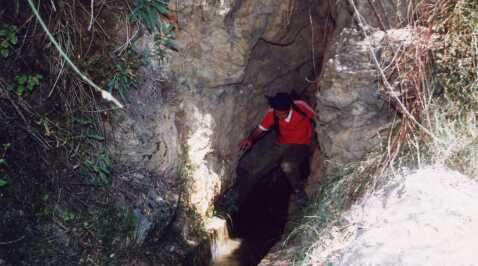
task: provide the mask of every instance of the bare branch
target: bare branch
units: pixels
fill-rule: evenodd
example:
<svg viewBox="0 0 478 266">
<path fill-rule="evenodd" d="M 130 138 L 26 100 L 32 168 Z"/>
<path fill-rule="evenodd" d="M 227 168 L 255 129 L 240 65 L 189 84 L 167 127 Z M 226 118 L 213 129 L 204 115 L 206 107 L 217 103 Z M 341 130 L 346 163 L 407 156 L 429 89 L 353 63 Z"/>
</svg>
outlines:
<svg viewBox="0 0 478 266">
<path fill-rule="evenodd" d="M 379 63 L 372 46 L 370 42 L 370 38 L 367 33 L 365 29 L 365 23 L 362 16 L 359 12 L 358 9 L 353 0 L 349 0 L 350 4 L 353 8 L 357 18 L 359 26 L 366 38 L 369 50 L 370 50 L 372 58 L 377 68 L 381 75 L 385 86 L 391 92 L 393 92 L 393 86 L 389 82 L 382 68 Z M 406 107 L 398 97 L 395 93 L 390 93 L 390 96 L 396 100 L 403 112 L 408 118 L 428 135 L 438 142 L 445 143 L 437 137 L 429 130 L 424 126 L 418 122 L 414 116 L 410 113 Z"/>
<path fill-rule="evenodd" d="M 112 96 L 110 92 L 102 89 L 95 83 L 78 69 L 78 67 L 73 63 L 69 57 L 63 50 L 59 43 L 55 39 L 44 22 L 34 4 L 32 0 L 27 0 L 35 16 L 39 22 L 41 26 L 46 33 L 48 37 L 60 54 L 75 72 L 85 81 L 96 90 L 101 93 L 101 96 L 105 99 L 112 102 L 120 108 L 124 107 L 116 98 Z"/>
</svg>

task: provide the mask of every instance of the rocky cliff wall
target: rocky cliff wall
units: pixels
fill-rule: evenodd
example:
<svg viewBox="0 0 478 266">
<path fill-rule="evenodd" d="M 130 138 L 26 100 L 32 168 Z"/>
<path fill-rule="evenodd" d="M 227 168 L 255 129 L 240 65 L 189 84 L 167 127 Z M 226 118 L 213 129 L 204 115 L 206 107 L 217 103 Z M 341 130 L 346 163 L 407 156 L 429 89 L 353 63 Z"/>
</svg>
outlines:
<svg viewBox="0 0 478 266">
<path fill-rule="evenodd" d="M 263 0 L 259 1 L 245 0 L 230 1 L 180 1 L 170 6 L 176 19 L 178 52 L 169 51 L 164 62 L 154 62 L 140 71 L 138 89 L 129 95 L 130 103 L 125 112 L 119 114 L 111 127 L 114 142 L 112 148 L 120 165 L 128 169 L 143 169 L 151 174 L 150 180 L 169 180 L 161 183 L 169 187 L 165 190 L 181 195 L 182 201 L 194 210 L 196 217 L 204 218 L 212 214 L 212 205 L 214 198 L 231 185 L 235 177 L 235 168 L 239 157 L 238 142 L 256 126 L 267 107 L 264 95 L 286 90 L 303 90 L 310 86 L 306 79 L 312 76 L 314 60 L 312 56 L 313 38 L 318 38 L 323 27 L 310 27 L 310 20 L 315 18 L 317 24 L 324 11 L 311 9 L 308 1 L 296 0 L 281 1 Z M 191 227 L 185 216 L 194 217 L 184 212 L 160 212 L 170 215 L 158 221 L 154 215 L 145 215 L 146 208 L 137 208 L 137 212 L 148 227 L 141 231 L 141 239 L 147 239 L 148 234 L 160 238 L 155 232 L 155 228 L 163 229 L 173 221 L 185 240 L 194 242 L 188 235 Z M 137 43 L 138 50 L 153 50 L 155 37 L 146 34 Z M 172 206 L 177 206 L 178 197 L 166 196 L 156 190 Z M 177 189 L 178 185 L 184 189 L 180 194 Z"/>
<path fill-rule="evenodd" d="M 239 154 L 237 144 L 259 121 L 266 108 L 265 94 L 270 94 L 280 90 L 301 90 L 309 86 L 305 79 L 312 74 L 312 59 L 311 55 L 312 35 L 310 24 L 310 8 L 307 1 L 233 1 L 207 2 L 182 1 L 171 8 L 177 12 L 177 34 L 178 52 L 169 53 L 167 60 L 161 64 L 155 63 L 143 70 L 141 88 L 132 94 L 130 107 L 118 120 L 114 132 L 117 141 L 115 147 L 121 161 L 125 164 L 145 168 L 159 175 L 180 179 L 186 169 L 190 178 L 190 200 L 200 214 L 205 215 L 213 197 L 230 185 L 234 176 L 234 170 Z M 145 49 L 152 46 L 152 37 L 146 36 L 140 42 L 140 48 Z"/>
<path fill-rule="evenodd" d="M 314 165 L 326 161 L 321 170 L 313 169 L 313 180 L 349 162 L 361 159 L 378 144 L 377 133 L 390 121 L 391 113 L 377 94 L 377 76 L 361 34 L 352 22 L 352 11 L 347 2 L 290 0 L 286 1 L 260 0 L 218 1 L 180 1 L 172 5 L 176 26 L 177 52 L 169 51 L 164 62 L 156 62 L 142 69 L 140 88 L 131 94 L 129 108 L 117 118 L 112 131 L 116 141 L 113 147 L 121 164 L 131 168 L 144 168 L 160 179 L 170 179 L 187 186 L 182 196 L 201 218 L 210 215 L 214 198 L 232 184 L 239 153 L 237 144 L 259 121 L 266 107 L 265 95 L 293 89 L 315 96 L 307 100 L 317 103 L 317 110 L 321 118 L 317 130 L 322 151 L 321 156 L 314 156 Z M 401 25 L 401 17 L 397 0 L 380 4 L 360 3 L 359 7 L 372 21 L 373 30 Z M 140 50 L 153 49 L 153 36 L 144 35 L 137 44 Z"/>
</svg>

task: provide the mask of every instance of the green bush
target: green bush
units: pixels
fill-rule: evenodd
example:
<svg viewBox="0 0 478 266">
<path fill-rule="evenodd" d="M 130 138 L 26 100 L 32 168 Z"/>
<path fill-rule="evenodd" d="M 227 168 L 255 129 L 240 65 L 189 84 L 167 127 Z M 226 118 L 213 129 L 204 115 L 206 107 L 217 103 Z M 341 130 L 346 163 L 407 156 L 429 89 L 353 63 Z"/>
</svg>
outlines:
<svg viewBox="0 0 478 266">
<path fill-rule="evenodd" d="M 478 168 L 475 163 L 478 156 L 478 128 L 477 124 L 478 114 L 478 2 L 473 0 L 450 1 L 449 7 L 444 11 L 444 15 L 434 23 L 437 35 L 436 46 L 431 52 L 435 62 L 433 64 L 435 75 L 431 75 L 433 81 L 431 91 L 440 91 L 443 87 L 443 94 L 439 97 L 435 98 L 430 101 L 429 107 L 423 118 L 425 122 L 429 125 L 440 141 L 434 140 L 423 145 L 429 152 L 432 161 L 444 163 L 449 166 L 473 177 L 478 173 Z"/>
<path fill-rule="evenodd" d="M 0 27 L 0 56 L 4 58 L 8 57 L 10 55 L 13 48 L 17 43 L 17 31 L 16 26 L 12 25 L 2 24 Z"/>
<path fill-rule="evenodd" d="M 445 90 L 447 100 L 457 104 L 460 111 L 466 111 L 477 110 L 478 106 L 478 84 L 477 80 L 478 56 L 478 2 L 473 0 L 461 0 L 450 6 L 441 21 L 436 26 L 436 32 L 438 32 L 436 43 L 440 45 L 432 52 L 435 59 L 436 74 L 435 79 Z M 450 114 L 458 114 L 451 111 Z"/>
<path fill-rule="evenodd" d="M 2 144 L 0 147 L 0 188 L 4 188 L 4 187 L 8 186 L 9 182 L 7 181 L 7 177 L 5 173 L 5 169 L 7 165 L 6 154 L 9 149 L 10 149 L 11 145 L 10 143 L 5 143 L 7 144 Z"/>
<path fill-rule="evenodd" d="M 155 30 L 161 30 L 161 15 L 167 16 L 169 12 L 168 3 L 169 5 L 169 0 L 136 0 L 132 13 L 130 17 L 133 22 L 139 22 L 143 24 L 148 30 L 151 34 Z"/>
<path fill-rule="evenodd" d="M 40 81 L 43 79 L 42 75 L 36 74 L 29 75 L 23 74 L 21 74 L 16 76 L 16 83 L 15 92 L 20 96 L 24 96 L 25 92 L 32 93 L 34 89 L 38 87 L 40 85 Z"/>
<path fill-rule="evenodd" d="M 133 71 L 127 64 L 123 63 L 115 64 L 115 71 L 110 81 L 108 82 L 107 87 L 110 93 L 118 93 L 125 102 L 126 100 L 126 96 L 129 89 L 134 86 L 135 80 L 135 75 Z"/>
<path fill-rule="evenodd" d="M 162 60 L 164 59 L 166 50 L 169 49 L 176 51 L 177 50 L 176 45 L 174 41 L 175 37 L 174 26 L 168 23 L 162 23 L 160 27 L 160 29 L 159 33 L 155 35 L 154 39 L 155 43 L 155 54 Z"/>
<path fill-rule="evenodd" d="M 110 186 L 112 181 L 111 176 L 113 168 L 113 163 L 109 153 L 106 151 L 102 151 L 94 156 L 93 158 L 87 159 L 83 162 L 83 166 L 81 170 L 81 175 L 88 178 L 91 184 L 98 186 Z"/>
</svg>

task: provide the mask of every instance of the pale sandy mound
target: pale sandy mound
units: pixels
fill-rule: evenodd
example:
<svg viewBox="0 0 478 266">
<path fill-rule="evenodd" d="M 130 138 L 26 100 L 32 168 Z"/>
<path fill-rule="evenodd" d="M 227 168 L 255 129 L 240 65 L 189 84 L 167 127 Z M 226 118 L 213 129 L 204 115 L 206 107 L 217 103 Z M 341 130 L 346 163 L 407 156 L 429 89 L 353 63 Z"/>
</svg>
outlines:
<svg viewBox="0 0 478 266">
<path fill-rule="evenodd" d="M 478 265 L 478 183 L 457 172 L 437 167 L 430 167 L 407 176 L 395 178 L 389 185 L 371 195 L 345 213 L 345 218 L 348 222 L 339 226 L 330 227 L 311 252 L 309 258 L 312 265 L 431 265 Z"/>
</svg>

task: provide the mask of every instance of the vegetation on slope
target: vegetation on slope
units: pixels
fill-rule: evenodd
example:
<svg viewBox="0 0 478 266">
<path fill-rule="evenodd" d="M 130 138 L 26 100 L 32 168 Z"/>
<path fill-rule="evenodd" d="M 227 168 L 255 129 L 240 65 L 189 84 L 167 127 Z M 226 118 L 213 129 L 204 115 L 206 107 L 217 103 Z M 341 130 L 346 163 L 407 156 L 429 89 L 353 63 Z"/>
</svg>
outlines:
<svg viewBox="0 0 478 266">
<path fill-rule="evenodd" d="M 345 170 L 327 179 L 316 199 L 301 213 L 297 214 L 295 228 L 288 237 L 285 243 L 285 248 L 294 247 L 294 265 L 312 265 L 314 250 L 321 243 L 319 236 L 324 234 L 323 230 L 326 225 L 332 223 L 341 226 L 340 214 L 365 192 L 385 182 L 386 175 L 391 175 L 404 168 L 418 168 L 424 165 L 439 163 L 460 171 L 471 177 L 478 177 L 478 168 L 476 164 L 478 157 L 478 2 L 471 0 L 422 0 L 416 2 L 408 19 L 408 26 L 417 34 L 413 44 L 403 49 L 394 49 L 392 64 L 387 67 L 382 65 L 378 66 L 383 73 L 381 93 L 388 98 L 392 107 L 396 108 L 398 121 L 391 130 L 389 139 L 385 142 L 383 154 L 370 154 L 367 160 L 344 168 Z"/>
<path fill-rule="evenodd" d="M 0 258 L 13 265 L 105 265 L 125 259 L 134 249 L 129 250 L 137 221 L 129 208 L 116 206 L 115 201 L 125 185 L 114 176 L 122 169 L 115 165 L 108 150 L 104 125 L 117 110 L 115 106 L 103 100 L 93 87 L 82 81 L 81 74 L 94 81 L 102 89 L 111 93 L 124 104 L 128 105 L 128 90 L 135 88 L 135 75 L 139 67 L 157 58 L 155 54 L 140 54 L 134 50 L 134 42 L 145 28 L 153 35 L 162 35 L 161 28 L 168 28 L 168 38 L 174 38 L 173 29 L 163 17 L 168 11 L 167 1 L 126 0 L 122 1 L 91 1 L 87 0 L 71 1 L 16 1 L 3 2 L 0 14 L 0 199 L 2 206 L 0 213 Z M 173 41 L 158 37 L 158 52 L 174 45 Z M 45 22 L 48 33 L 41 26 L 28 2 L 37 9 L 40 16 Z M 67 62 L 68 56 L 82 74 L 75 73 Z M 48 35 L 56 41 L 65 53 L 61 54 Z"/>
</svg>

